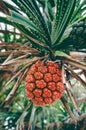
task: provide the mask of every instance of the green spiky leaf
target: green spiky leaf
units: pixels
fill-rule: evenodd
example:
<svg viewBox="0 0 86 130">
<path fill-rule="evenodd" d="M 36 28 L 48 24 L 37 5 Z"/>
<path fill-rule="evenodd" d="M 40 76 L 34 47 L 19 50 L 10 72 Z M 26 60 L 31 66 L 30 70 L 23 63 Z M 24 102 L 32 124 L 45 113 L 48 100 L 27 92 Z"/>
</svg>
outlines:
<svg viewBox="0 0 86 130">
<path fill-rule="evenodd" d="M 71 0 L 58 0 L 56 3 L 57 7 L 56 5 L 56 11 L 57 9 L 56 14 L 56 18 L 54 26 L 53 35 L 52 33 L 53 37 L 53 47 L 57 46 L 55 45 L 58 44 L 59 41 L 62 36 L 62 34 L 63 34 L 65 29 L 67 26 L 68 22 L 69 22 L 71 17 L 74 10 L 76 1 L 75 0 L 69 1 Z"/>
<path fill-rule="evenodd" d="M 64 57 L 67 56 L 65 57 L 70 56 L 65 53 L 61 51 L 55 51 L 55 56 L 60 56 Z"/>
<path fill-rule="evenodd" d="M 39 32 L 41 31 L 36 27 L 34 23 L 31 22 L 28 18 L 21 15 L 20 14 L 13 11 L 11 11 L 11 16 L 8 16 L 7 20 L 8 19 L 10 21 L 21 24 L 22 25 L 26 28 L 28 28 L 32 29 L 36 31 L 40 31 Z"/>
</svg>

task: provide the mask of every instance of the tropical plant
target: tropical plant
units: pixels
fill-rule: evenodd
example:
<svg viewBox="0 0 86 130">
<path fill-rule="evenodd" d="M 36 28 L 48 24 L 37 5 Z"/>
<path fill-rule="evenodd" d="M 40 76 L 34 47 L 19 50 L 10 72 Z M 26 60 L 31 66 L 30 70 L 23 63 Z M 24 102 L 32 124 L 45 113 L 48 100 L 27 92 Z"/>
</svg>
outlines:
<svg viewBox="0 0 86 130">
<path fill-rule="evenodd" d="M 79 52 L 80 51 L 86 51 L 86 11 L 85 13 L 86 5 L 86 1 L 84 0 L 81 3 L 81 0 L 44 0 L 11 0 L 11 4 L 9 1 L 1 0 L 0 3 L 0 11 L 6 16 L 0 16 L 0 22 L 5 24 L 5 30 L 0 32 L 4 34 L 0 39 L 0 73 L 1 77 L 0 82 L 1 86 L 0 87 L 1 91 L 0 96 L 0 106 L 1 110 L 0 111 L 1 129 L 14 129 L 18 130 L 37 129 L 69 129 L 70 127 L 75 130 L 75 127 L 79 129 L 85 128 L 85 120 L 86 116 L 85 112 L 86 104 L 82 103 L 86 100 L 86 96 L 84 96 L 86 93 L 86 83 L 84 79 L 86 76 L 86 67 L 85 60 L 86 54 L 83 52 Z M 7 27 L 9 24 L 14 28 L 13 32 L 9 31 Z M 77 52 L 71 53 L 69 51 L 77 51 L 79 56 L 77 56 Z M 53 92 L 54 86 L 55 88 L 57 83 L 57 89 Z M 44 93 L 43 101 L 38 98 L 43 96 Z M 50 86 L 50 80 L 56 85 L 51 84 Z M 56 103 L 52 104 L 52 99 L 54 102 L 54 98 Z M 13 34 L 13 39 L 9 36 Z M 18 34 L 21 37 L 16 38 Z M 78 93 L 77 86 L 80 89 Z M 33 82 L 33 74 L 35 78 Z M 53 76 L 53 80 L 49 79 Z M 40 92 L 36 90 L 40 88 Z M 41 81 L 38 84 L 37 80 Z M 15 31 L 18 29 L 19 33 Z M 64 93 L 60 91 L 63 89 Z M 41 90 L 42 85 L 44 88 Z M 48 70 L 48 76 L 46 74 Z M 46 81 L 45 85 L 43 81 Z M 78 85 L 75 85 L 76 81 Z M 46 87 L 46 92 L 44 89 Z M 47 98 L 45 101 L 45 96 Z M 32 86 L 32 82 L 34 83 Z M 58 86 L 58 82 L 60 83 Z M 54 92 L 56 93 L 54 96 Z M 43 93 L 42 95 L 39 93 Z"/>
</svg>

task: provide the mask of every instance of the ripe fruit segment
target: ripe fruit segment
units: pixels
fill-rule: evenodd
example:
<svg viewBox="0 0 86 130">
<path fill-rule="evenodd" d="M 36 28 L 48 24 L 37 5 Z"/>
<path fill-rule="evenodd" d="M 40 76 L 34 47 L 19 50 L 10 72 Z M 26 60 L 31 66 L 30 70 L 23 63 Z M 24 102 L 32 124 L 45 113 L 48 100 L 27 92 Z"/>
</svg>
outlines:
<svg viewBox="0 0 86 130">
<path fill-rule="evenodd" d="M 25 88 L 26 86 L 26 93 L 27 97 L 31 99 L 32 103 L 33 101 L 35 105 L 41 106 L 45 106 L 45 105 L 54 103 L 57 99 L 61 98 L 63 93 L 65 89 L 65 88 L 62 82 L 62 77 L 61 75 L 62 71 L 59 66 L 59 64 L 49 61 L 46 62 L 48 63 L 43 64 L 42 61 L 38 60 L 40 61 L 38 61 L 34 64 L 33 64 L 28 72 L 26 77 L 25 79 L 26 83 Z"/>
</svg>

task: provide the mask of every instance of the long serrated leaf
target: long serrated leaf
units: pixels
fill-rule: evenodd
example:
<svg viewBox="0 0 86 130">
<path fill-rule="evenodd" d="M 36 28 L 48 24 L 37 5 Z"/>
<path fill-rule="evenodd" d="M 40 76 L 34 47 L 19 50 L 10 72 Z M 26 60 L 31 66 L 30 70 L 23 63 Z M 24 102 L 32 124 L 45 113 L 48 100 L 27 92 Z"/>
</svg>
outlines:
<svg viewBox="0 0 86 130">
<path fill-rule="evenodd" d="M 59 26 L 60 21 L 61 23 L 62 17 L 60 15 L 60 13 L 63 17 L 64 13 L 63 15 L 64 12 L 61 11 L 63 11 L 64 1 L 62 3 L 62 0 L 60 1 L 61 0 L 57 0 L 56 3 L 56 12 L 55 17 L 53 30 L 52 35 L 53 36 L 52 39 L 54 39 L 54 36 L 56 32 L 56 30 Z"/>
<path fill-rule="evenodd" d="M 49 40 L 48 45 L 51 45 L 51 39 L 48 28 L 44 19 L 44 17 L 43 17 L 39 7 L 38 6 L 35 0 L 31 1 L 31 2 L 33 5 L 36 12 L 36 14 L 40 21 L 40 23 L 45 33 L 45 37 L 46 35 L 48 42 Z"/>
<path fill-rule="evenodd" d="M 35 13 L 32 7 L 28 2 L 29 1 L 23 0 L 18 1 L 16 0 L 12 0 L 16 5 L 17 3 L 17 5 L 22 12 L 27 15 L 30 20 L 33 21 L 34 24 L 38 26 L 36 27 L 39 27 L 40 29 L 39 21 L 35 14 Z"/>
<path fill-rule="evenodd" d="M 80 2 L 80 0 L 79 0 L 78 4 L 79 2 L 78 6 L 76 1 L 76 7 L 70 21 L 70 23 L 74 23 L 78 18 L 78 20 L 82 18 L 80 17 L 83 17 L 83 15 L 82 15 L 84 11 L 85 13 L 86 9 L 86 1 L 82 1 L 81 5 Z"/>
<path fill-rule="evenodd" d="M 58 1 L 62 3 L 58 5 L 62 7 L 59 7 L 56 9 L 61 8 L 59 10 L 61 11 L 61 15 L 59 11 L 59 14 L 56 16 L 58 16 L 56 20 L 57 20 L 58 23 L 56 28 L 55 31 L 54 39 L 53 46 L 55 47 L 56 44 L 58 44 L 58 42 L 63 34 L 68 23 L 69 22 L 75 7 L 75 4 L 76 0 L 71 0 L 73 1 L 69 0 L 64 0 L 66 1 L 62 0 L 60 1 Z"/>
<path fill-rule="evenodd" d="M 10 23 L 9 19 L 8 21 L 6 17 L 4 17 L 0 16 L 0 22 L 11 25 L 13 25 L 11 21 Z"/>
<path fill-rule="evenodd" d="M 44 7 L 44 11 L 46 15 L 46 19 L 49 21 L 53 21 L 54 15 L 54 13 L 52 7 L 50 3 L 50 1 L 46 1 Z"/>
<path fill-rule="evenodd" d="M 36 35 L 29 30 L 25 28 L 25 27 L 20 25 L 16 23 L 15 22 L 15 26 L 27 37 L 31 40 L 31 39 L 35 39 L 31 41 L 34 41 L 35 44 L 37 39 L 39 42 L 38 46 L 39 44 L 42 45 L 39 43 L 46 44 L 44 43 L 43 42 L 41 37 L 41 39 Z M 27 36 L 27 34 L 28 34 L 28 35 Z M 37 41 L 37 43 L 38 43 L 38 42 Z"/>
<path fill-rule="evenodd" d="M 48 32 L 44 30 L 46 30 L 45 25 L 47 25 L 43 23 L 45 23 L 45 20 L 44 22 L 41 14 L 41 18 L 39 14 L 40 14 L 40 9 L 38 13 L 37 8 L 39 8 L 36 3 L 36 2 L 31 1 L 27 0 L 22 0 L 18 1 L 16 0 L 12 0 L 14 3 L 18 5 L 21 10 L 23 10 L 24 13 L 26 13 L 30 20 L 36 25 L 37 25 L 37 26 L 41 31 L 42 29 L 42 33 L 45 35 L 46 43 L 49 44 L 50 43 L 49 39 L 50 35 L 48 38 L 47 33 Z M 35 3 L 35 7 L 34 5 Z"/>
<path fill-rule="evenodd" d="M 48 1 L 50 0 L 43 0 L 45 1 L 40 0 L 36 0 L 41 4 L 42 9 L 43 7 L 43 12 L 45 15 L 44 19 L 48 28 L 50 34 L 51 36 L 52 28 L 52 22 L 54 18 L 54 13 L 53 9 L 54 5 L 54 1 L 52 0 Z"/>
<path fill-rule="evenodd" d="M 55 51 L 55 56 L 61 56 L 65 57 L 65 56 L 67 57 L 70 56 L 65 53 L 61 51 Z"/>
<path fill-rule="evenodd" d="M 34 23 L 31 22 L 28 18 L 24 16 L 19 14 L 19 13 L 12 11 L 11 12 L 11 16 L 8 16 L 7 20 L 8 19 L 10 21 L 21 24 L 22 25 L 26 28 L 29 28 L 34 30 L 40 32 L 40 30 L 36 27 Z M 41 32 L 41 33 L 42 33 L 43 32 Z"/>
<path fill-rule="evenodd" d="M 16 27 L 30 40 L 33 45 L 35 45 L 36 48 L 44 49 L 49 50 L 49 48 L 46 44 L 42 42 L 38 39 L 38 40 L 32 36 L 34 35 L 30 33 L 31 32 L 27 30 L 22 26 L 16 23 L 15 22 Z"/>
<path fill-rule="evenodd" d="M 45 31 L 44 33 L 43 29 L 40 24 L 40 21 L 37 16 L 35 10 L 31 4 L 31 3 L 26 0 L 20 0 L 19 2 L 21 3 L 20 6 L 22 8 L 21 4 L 22 4 L 24 9 L 25 9 L 26 13 L 29 18 L 39 29 L 40 31 L 41 29 L 40 35 L 36 34 L 38 36 L 42 35 L 42 38 L 40 39 L 44 39 L 47 44 L 48 42 L 48 41 L 45 35 Z M 13 0 L 13 1 L 14 1 L 15 0 Z"/>
<path fill-rule="evenodd" d="M 47 33 L 45 31 L 44 27 L 41 23 L 41 20 L 43 23 L 44 25 L 44 23 L 41 19 L 40 21 L 40 17 L 38 17 L 39 15 L 35 7 L 31 1 L 27 0 L 22 0 L 18 1 L 16 0 L 12 0 L 12 2 L 16 5 L 17 5 L 19 13 L 23 14 L 22 13 L 23 11 L 24 16 L 27 15 L 28 20 L 35 25 L 35 27 L 38 27 L 36 29 L 38 29 L 39 36 L 38 34 L 35 34 L 41 38 L 39 39 L 43 38 L 41 39 L 44 39 L 45 43 L 50 45 L 49 37 L 47 37 Z M 11 9 L 10 6 L 7 8 Z M 41 34 L 43 36 L 41 37 L 40 36 Z M 38 31 L 36 30 L 35 30 L 36 32 Z M 15 12 L 17 12 L 16 10 Z M 32 28 L 34 29 L 36 28 Z"/>
<path fill-rule="evenodd" d="M 3 1 L 3 2 L 8 9 L 10 10 L 10 9 L 16 12 L 20 13 L 18 8 L 17 7 L 10 4 L 5 1 Z"/>
</svg>

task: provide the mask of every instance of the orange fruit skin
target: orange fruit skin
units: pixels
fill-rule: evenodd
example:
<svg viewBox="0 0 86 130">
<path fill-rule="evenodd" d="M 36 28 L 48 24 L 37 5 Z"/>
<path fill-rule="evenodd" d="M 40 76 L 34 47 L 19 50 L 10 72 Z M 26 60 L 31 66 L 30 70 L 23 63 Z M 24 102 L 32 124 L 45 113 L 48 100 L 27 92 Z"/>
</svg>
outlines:
<svg viewBox="0 0 86 130">
<path fill-rule="evenodd" d="M 25 84 L 26 94 L 29 99 L 30 97 L 30 99 L 35 105 L 40 106 L 44 106 L 53 104 L 55 101 L 62 97 L 64 90 L 65 92 L 65 87 L 62 82 L 62 70 L 60 68 L 59 64 L 55 63 L 51 61 L 47 61 L 45 64 L 40 60 L 38 61 L 30 67 L 29 71 L 27 73 L 25 80 Z"/>
<path fill-rule="evenodd" d="M 52 96 L 52 92 L 47 88 L 44 88 L 43 91 L 43 97 L 51 97 Z"/>
<path fill-rule="evenodd" d="M 53 91 L 56 89 L 55 82 L 49 82 L 48 84 L 48 88 Z"/>
<path fill-rule="evenodd" d="M 36 80 L 36 87 L 41 89 L 46 87 L 46 82 L 42 79 L 40 80 Z"/>
<path fill-rule="evenodd" d="M 43 74 L 40 72 L 35 72 L 34 77 L 35 75 L 35 79 L 42 79 L 43 78 Z"/>
<path fill-rule="evenodd" d="M 26 89 L 29 91 L 33 91 L 34 88 L 35 90 L 35 84 L 33 83 L 26 83 Z"/>
<path fill-rule="evenodd" d="M 38 89 L 36 89 L 34 90 L 34 94 L 36 97 L 40 97 L 42 93 L 42 90 Z"/>
<path fill-rule="evenodd" d="M 26 78 L 26 82 L 30 83 L 35 82 L 35 77 L 34 79 L 33 75 L 29 75 L 29 73 Z"/>
<path fill-rule="evenodd" d="M 44 76 L 44 80 L 47 82 L 52 81 L 52 77 L 51 73 L 46 73 Z"/>
</svg>

